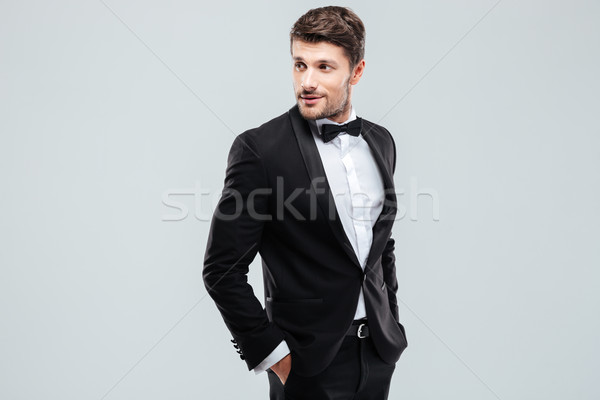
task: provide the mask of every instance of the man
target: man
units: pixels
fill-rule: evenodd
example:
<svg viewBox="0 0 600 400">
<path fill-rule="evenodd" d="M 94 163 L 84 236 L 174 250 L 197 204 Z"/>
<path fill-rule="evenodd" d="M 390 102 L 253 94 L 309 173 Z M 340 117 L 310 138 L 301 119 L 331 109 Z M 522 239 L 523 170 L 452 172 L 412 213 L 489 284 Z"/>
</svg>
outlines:
<svg viewBox="0 0 600 400">
<path fill-rule="evenodd" d="M 297 104 L 281 116 L 237 136 L 229 153 L 224 189 L 211 224 L 203 272 L 204 282 L 232 335 L 234 347 L 251 370 L 268 373 L 271 399 L 386 399 L 395 364 L 407 345 L 404 329 L 398 319 L 394 248 L 391 230 L 396 211 L 396 200 L 392 175 L 395 167 L 395 147 L 391 134 L 383 127 L 357 117 L 351 103 L 352 87 L 358 83 L 365 69 L 364 52 L 365 31 L 362 21 L 349 8 L 324 7 L 310 10 L 295 23 L 290 33 L 294 88 Z M 257 252 L 261 254 L 266 308 L 261 305 L 247 281 L 248 266 Z"/>
</svg>

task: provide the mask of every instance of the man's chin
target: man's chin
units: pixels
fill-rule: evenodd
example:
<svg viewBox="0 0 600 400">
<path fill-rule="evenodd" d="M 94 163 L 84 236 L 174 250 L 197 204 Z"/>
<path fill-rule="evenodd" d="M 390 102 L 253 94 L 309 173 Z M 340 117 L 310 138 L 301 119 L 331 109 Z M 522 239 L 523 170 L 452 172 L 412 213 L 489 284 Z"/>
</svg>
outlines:
<svg viewBox="0 0 600 400">
<path fill-rule="evenodd" d="M 321 110 L 317 108 L 312 108 L 308 107 L 305 105 L 298 102 L 298 106 L 301 116 L 305 119 L 310 120 L 314 120 L 322 118 L 321 114 L 323 114 Z"/>
</svg>

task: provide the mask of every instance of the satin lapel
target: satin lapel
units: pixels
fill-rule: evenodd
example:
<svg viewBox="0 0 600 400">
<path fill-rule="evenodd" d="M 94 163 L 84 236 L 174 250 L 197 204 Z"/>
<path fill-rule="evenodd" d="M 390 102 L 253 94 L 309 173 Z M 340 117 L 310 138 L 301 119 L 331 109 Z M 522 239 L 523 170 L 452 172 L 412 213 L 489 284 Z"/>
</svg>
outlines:
<svg viewBox="0 0 600 400">
<path fill-rule="evenodd" d="M 320 156 L 308 123 L 301 115 L 296 105 L 290 109 L 289 114 L 293 129 L 295 135 L 311 182 L 311 186 L 322 212 L 326 216 L 334 235 L 354 264 L 359 268 L 361 267 L 357 257 L 346 235 L 340 220 L 326 175 Z M 329 210 L 335 211 L 335 215 L 329 218 Z"/>
<path fill-rule="evenodd" d="M 387 141 L 381 136 L 386 133 L 374 128 L 369 124 L 363 127 L 362 133 L 364 140 L 368 143 L 383 178 L 385 195 L 385 199 L 381 213 L 373 228 L 373 238 L 372 243 L 367 261 L 366 268 L 370 267 L 383 251 L 390 235 L 393 223 L 397 210 L 397 200 L 394 188 L 393 177 L 391 168 L 384 158 L 384 150 L 382 147 Z"/>
</svg>

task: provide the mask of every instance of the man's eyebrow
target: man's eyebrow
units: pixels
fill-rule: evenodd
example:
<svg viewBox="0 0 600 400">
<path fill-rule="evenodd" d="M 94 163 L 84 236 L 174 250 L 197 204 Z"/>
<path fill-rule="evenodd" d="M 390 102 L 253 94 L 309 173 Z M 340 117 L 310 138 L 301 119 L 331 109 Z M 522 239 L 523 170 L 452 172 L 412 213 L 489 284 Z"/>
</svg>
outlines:
<svg viewBox="0 0 600 400">
<path fill-rule="evenodd" d="M 334 60 L 328 59 L 321 59 L 316 61 L 318 62 L 316 63 L 323 64 L 330 64 L 335 66 L 339 65 Z M 304 60 L 302 57 L 298 56 L 297 56 L 293 58 L 295 62 L 296 61 L 300 61 L 304 62 Z"/>
</svg>

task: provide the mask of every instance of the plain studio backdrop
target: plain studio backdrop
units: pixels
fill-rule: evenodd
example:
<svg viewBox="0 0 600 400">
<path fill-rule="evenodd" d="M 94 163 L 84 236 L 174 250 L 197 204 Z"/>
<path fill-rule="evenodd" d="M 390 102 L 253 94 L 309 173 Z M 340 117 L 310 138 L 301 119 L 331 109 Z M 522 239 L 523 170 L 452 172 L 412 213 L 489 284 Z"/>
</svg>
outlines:
<svg viewBox="0 0 600 400">
<path fill-rule="evenodd" d="M 59 1 L 0 2 L 0 265 L 0 399 L 267 399 L 267 376 L 250 373 L 229 342 L 230 335 L 202 282 L 201 271 L 211 212 L 223 186 L 227 154 L 234 136 L 285 112 L 294 105 L 288 32 L 295 20 L 307 10 L 328 3 L 276 1 Z M 358 115 L 387 127 L 396 140 L 398 155 L 395 179 L 400 207 L 394 228 L 399 286 L 400 318 L 406 327 L 409 345 L 397 364 L 390 399 L 530 400 L 598 399 L 600 362 L 600 241 L 600 77 L 600 4 L 592 1 L 436 1 L 347 1 L 367 25 L 366 69 L 352 99 Z M 250 281 L 262 299 L 260 259 L 252 263 Z"/>
</svg>

